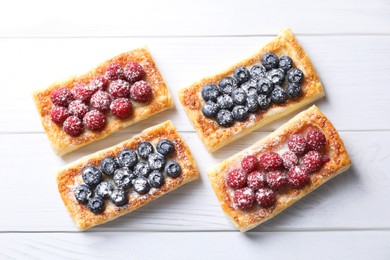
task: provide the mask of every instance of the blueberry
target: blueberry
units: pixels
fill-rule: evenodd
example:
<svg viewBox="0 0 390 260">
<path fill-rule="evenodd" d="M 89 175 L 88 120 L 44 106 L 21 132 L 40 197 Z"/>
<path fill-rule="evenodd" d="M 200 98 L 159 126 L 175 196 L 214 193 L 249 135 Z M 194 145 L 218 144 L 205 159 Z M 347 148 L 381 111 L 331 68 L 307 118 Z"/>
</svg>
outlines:
<svg viewBox="0 0 390 260">
<path fill-rule="evenodd" d="M 125 205 L 128 201 L 128 197 L 123 189 L 119 188 L 115 188 L 112 192 L 110 198 L 113 203 L 114 204 L 119 207 Z"/>
<path fill-rule="evenodd" d="M 154 149 L 152 144 L 148 142 L 143 142 L 139 144 L 137 148 L 137 152 L 140 157 L 144 159 L 147 159 L 150 154 L 154 152 Z"/>
<path fill-rule="evenodd" d="M 165 163 L 165 161 L 164 156 L 158 153 L 154 153 L 149 156 L 148 161 L 149 165 L 152 170 L 160 170 L 164 167 Z"/>
<path fill-rule="evenodd" d="M 283 69 L 286 72 L 292 68 L 292 63 L 293 63 L 291 58 L 288 56 L 283 56 L 279 58 L 279 68 Z"/>
<path fill-rule="evenodd" d="M 234 121 L 232 113 L 229 110 L 223 109 L 219 111 L 217 115 L 216 120 L 218 124 L 219 125 L 224 127 L 228 127 L 232 125 L 233 125 Z"/>
<path fill-rule="evenodd" d="M 219 105 L 221 109 L 226 109 L 230 110 L 232 109 L 234 105 L 233 100 L 230 95 L 224 94 L 226 95 L 219 96 L 217 100 L 217 104 Z"/>
<path fill-rule="evenodd" d="M 272 92 L 270 98 L 271 96 L 271 101 L 276 104 L 281 104 L 285 102 L 287 98 L 285 90 L 279 86 L 275 86 L 274 90 Z"/>
<path fill-rule="evenodd" d="M 225 77 L 220 80 L 218 85 L 219 91 L 221 94 L 225 94 L 230 95 L 233 90 L 233 89 L 237 88 L 237 82 L 234 78 L 230 77 Z"/>
<path fill-rule="evenodd" d="M 94 186 L 100 183 L 102 179 L 102 173 L 97 167 L 93 166 L 87 166 L 87 167 L 83 169 L 82 176 L 84 183 L 90 186 Z"/>
<path fill-rule="evenodd" d="M 246 106 L 238 105 L 234 107 L 232 111 L 233 117 L 233 119 L 239 121 L 243 121 L 248 118 L 249 114 L 249 111 L 247 107 Z"/>
<path fill-rule="evenodd" d="M 265 70 L 264 66 L 260 65 L 255 65 L 251 68 L 250 73 L 252 77 L 256 77 L 260 78 L 265 77 L 266 73 L 266 68 Z"/>
<path fill-rule="evenodd" d="M 285 77 L 285 73 L 282 69 L 278 68 L 279 69 L 272 69 L 271 71 L 267 72 L 267 79 L 271 81 L 274 85 L 282 85 L 284 81 Z"/>
<path fill-rule="evenodd" d="M 253 113 L 257 112 L 259 108 L 258 99 L 258 95 L 256 94 L 252 94 L 247 97 L 246 107 L 247 106 L 249 112 Z"/>
<path fill-rule="evenodd" d="M 290 83 L 301 83 L 303 80 L 304 76 L 303 72 L 299 69 L 290 69 L 287 74 L 287 78 Z"/>
<path fill-rule="evenodd" d="M 220 95 L 220 93 L 218 87 L 214 84 L 208 84 L 204 86 L 201 91 L 202 98 L 207 101 L 216 101 L 218 96 Z"/>
<path fill-rule="evenodd" d="M 147 178 L 143 177 L 137 177 L 139 178 L 135 179 L 133 184 L 134 186 L 134 190 L 139 194 L 143 195 L 148 193 L 151 187 L 150 186 Z"/>
<path fill-rule="evenodd" d="M 84 203 L 83 204 L 87 203 L 90 198 L 91 198 L 92 194 L 92 192 L 89 186 L 84 184 L 83 184 L 79 186 L 74 190 L 74 195 L 76 200 L 80 203 Z"/>
<path fill-rule="evenodd" d="M 159 141 L 156 147 L 157 151 L 161 154 L 165 156 L 166 156 L 174 152 L 175 148 L 173 143 L 169 140 L 167 139 L 163 139 Z"/>
<path fill-rule="evenodd" d="M 262 109 L 267 109 L 269 107 L 271 103 L 271 99 L 267 96 L 263 94 L 261 94 L 258 96 L 258 100 L 259 108 Z"/>
<path fill-rule="evenodd" d="M 165 180 L 165 179 L 164 175 L 160 172 L 156 170 L 155 170 L 149 175 L 148 179 L 150 186 L 155 188 L 159 188 L 164 184 Z"/>
<path fill-rule="evenodd" d="M 262 78 L 258 80 L 257 81 L 257 86 L 258 94 L 263 94 L 268 96 L 272 91 L 274 88 L 274 86 L 272 82 L 266 78 Z"/>
<path fill-rule="evenodd" d="M 128 167 L 132 168 L 133 167 L 137 164 L 138 160 L 137 154 L 132 150 L 124 150 L 119 154 L 118 159 L 119 162 L 122 167 Z"/>
<path fill-rule="evenodd" d="M 262 57 L 262 64 L 265 68 L 267 71 L 273 69 L 273 68 L 277 68 L 279 64 L 279 60 L 277 56 L 273 53 L 264 53 Z"/>
<path fill-rule="evenodd" d="M 294 99 L 295 99 L 301 96 L 302 92 L 301 86 L 297 83 L 290 83 L 287 88 L 286 90 L 286 94 L 289 98 Z"/>
<path fill-rule="evenodd" d="M 142 162 L 137 163 L 134 168 L 134 174 L 135 174 L 139 177 L 147 177 L 151 171 L 150 167 L 148 163 L 144 161 L 140 161 Z"/>
<path fill-rule="evenodd" d="M 250 76 L 248 69 L 243 66 L 236 68 L 233 73 L 234 78 L 237 80 L 238 84 L 241 84 L 249 80 Z"/>
<path fill-rule="evenodd" d="M 119 167 L 119 165 L 116 159 L 112 157 L 106 157 L 101 161 L 100 168 L 101 171 L 108 176 L 112 176 L 114 173 Z"/>
<path fill-rule="evenodd" d="M 132 187 L 132 183 L 133 181 L 137 176 L 127 167 L 122 167 L 115 171 L 113 178 L 113 180 L 116 186 L 119 188 L 127 189 Z"/>
<path fill-rule="evenodd" d="M 202 112 L 205 117 L 212 118 L 216 116 L 220 108 L 220 106 L 212 101 L 207 101 L 202 107 Z"/>
<path fill-rule="evenodd" d="M 242 89 L 240 88 L 234 89 L 231 95 L 232 99 L 234 104 L 238 105 L 242 105 L 245 104 L 247 96 L 246 92 Z"/>
<path fill-rule="evenodd" d="M 242 84 L 241 87 L 246 93 L 248 96 L 253 94 L 257 94 L 257 79 L 256 79 L 253 78 L 248 81 Z"/>
<path fill-rule="evenodd" d="M 95 214 L 99 214 L 99 213 L 103 212 L 104 208 L 104 201 L 102 197 L 99 196 L 95 196 L 89 200 L 87 206 L 90 211 Z"/>
<path fill-rule="evenodd" d="M 168 161 L 165 167 L 165 171 L 168 176 L 172 178 L 176 178 L 180 175 L 181 171 L 181 167 L 180 166 L 176 161 L 171 160 L 169 161 Z"/>
<path fill-rule="evenodd" d="M 107 181 L 103 181 L 96 187 L 95 192 L 95 194 L 98 195 L 103 198 L 108 198 L 111 194 L 113 190 L 113 187 L 111 183 Z"/>
</svg>

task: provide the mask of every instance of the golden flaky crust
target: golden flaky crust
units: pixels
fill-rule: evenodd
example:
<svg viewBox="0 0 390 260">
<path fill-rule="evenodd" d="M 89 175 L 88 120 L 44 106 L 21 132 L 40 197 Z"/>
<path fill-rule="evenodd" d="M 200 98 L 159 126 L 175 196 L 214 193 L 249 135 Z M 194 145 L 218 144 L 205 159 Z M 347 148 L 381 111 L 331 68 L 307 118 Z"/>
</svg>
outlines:
<svg viewBox="0 0 390 260">
<path fill-rule="evenodd" d="M 44 90 L 34 92 L 33 97 L 40 115 L 43 127 L 52 145 L 55 152 L 59 155 L 63 155 L 90 143 L 103 138 L 126 127 L 145 119 L 157 113 L 174 106 L 173 102 L 166 85 L 151 55 L 147 49 L 143 48 L 139 48 L 119 55 L 105 61 L 90 71 L 81 75 L 74 76 L 64 81 L 56 82 Z M 73 137 L 67 134 L 62 130 L 62 126 L 55 124 L 50 117 L 50 112 L 53 106 L 50 100 L 50 96 L 53 90 L 62 86 L 71 89 L 78 83 L 88 84 L 90 80 L 99 75 L 103 75 L 107 66 L 112 62 L 116 62 L 123 66 L 132 61 L 137 62 L 142 65 L 146 73 L 145 80 L 152 84 L 153 98 L 148 104 L 142 104 L 133 103 L 134 107 L 134 113 L 129 119 L 121 119 L 109 114 L 107 120 L 107 125 L 101 131 L 89 131 L 85 128 L 84 133 L 77 137 Z"/>
<path fill-rule="evenodd" d="M 328 119 L 321 113 L 317 107 L 313 106 L 299 114 L 265 138 L 239 153 L 227 159 L 210 170 L 208 174 L 209 178 L 223 210 L 233 222 L 240 231 L 246 231 L 273 217 L 330 179 L 347 170 L 351 166 L 351 161 L 343 143 L 337 131 Z M 256 207 L 245 212 L 234 207 L 233 203 L 232 192 L 225 184 L 225 177 L 228 171 L 234 168 L 238 168 L 243 157 L 250 154 L 259 155 L 266 152 L 279 149 L 285 145 L 288 139 L 292 134 L 304 132 L 310 127 L 314 127 L 319 129 L 325 134 L 327 139 L 326 152 L 331 160 L 323 166 L 320 171 L 310 175 L 309 183 L 304 187 L 300 189 L 287 189 L 277 193 L 277 200 L 274 206 L 268 209 Z"/>
<path fill-rule="evenodd" d="M 163 123 L 145 130 L 140 134 L 127 141 L 121 143 L 117 145 L 82 158 L 58 171 L 57 178 L 57 182 L 60 195 L 71 216 L 79 229 L 84 230 L 109 221 L 139 208 L 175 189 L 186 183 L 199 178 L 198 170 L 189 148 L 182 138 L 180 137 L 171 121 L 167 121 Z M 90 212 L 85 205 L 80 204 L 74 199 L 73 189 L 79 184 L 83 183 L 81 176 L 83 168 L 89 165 L 99 166 L 102 159 L 108 156 L 116 156 L 124 149 L 135 149 L 142 142 L 148 141 L 155 145 L 160 140 L 165 138 L 170 140 L 174 143 L 175 149 L 175 153 L 169 157 L 175 160 L 180 164 L 182 171 L 181 175 L 175 179 L 167 177 L 163 186 L 158 189 L 152 188 L 148 194 L 144 195 L 138 195 L 135 191 L 131 191 L 129 197 L 129 203 L 122 207 L 117 207 L 111 202 L 107 200 L 104 212 L 96 215 Z"/>
<path fill-rule="evenodd" d="M 321 82 L 309 58 L 300 45 L 294 36 L 291 30 L 287 29 L 281 32 L 275 39 L 266 45 L 251 57 L 240 62 L 220 73 L 203 79 L 179 91 L 179 97 L 189 118 L 202 141 L 211 153 L 235 140 L 255 130 L 304 106 L 311 103 L 325 95 Z M 302 87 L 302 96 L 295 100 L 289 99 L 282 105 L 277 105 L 273 104 L 264 112 L 253 114 L 244 122 L 237 122 L 231 127 L 225 128 L 218 125 L 215 120 L 206 118 L 201 112 L 201 108 L 204 103 L 200 93 L 202 87 L 207 84 L 218 84 L 219 80 L 232 74 L 235 68 L 242 66 L 248 67 L 261 62 L 261 56 L 267 52 L 272 52 L 279 56 L 286 55 L 291 57 L 296 67 L 302 70 L 305 74 L 305 78 Z"/>
</svg>

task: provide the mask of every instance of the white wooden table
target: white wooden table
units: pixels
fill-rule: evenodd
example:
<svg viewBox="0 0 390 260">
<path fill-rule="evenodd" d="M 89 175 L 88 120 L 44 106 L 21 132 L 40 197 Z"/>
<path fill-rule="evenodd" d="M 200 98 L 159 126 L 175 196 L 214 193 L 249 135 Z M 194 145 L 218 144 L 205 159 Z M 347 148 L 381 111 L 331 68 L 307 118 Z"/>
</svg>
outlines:
<svg viewBox="0 0 390 260">
<path fill-rule="evenodd" d="M 294 259 L 390 259 L 390 9 L 390 1 L 308 1 L 233 1 L 215 2 L 200 0 L 189 3 L 182 1 L 63 1 L 37 1 L 2 1 L 0 9 L 0 146 L 1 177 L 0 186 L 0 259 L 59 258 L 194 259 Z M 246 147 L 268 134 L 294 115 L 292 115 L 252 133 L 211 155 L 207 152 L 186 117 L 176 95 L 178 90 L 205 76 L 215 73 L 251 54 L 271 39 L 284 27 L 291 27 L 311 58 L 324 84 L 327 96 L 316 104 L 329 117 L 340 132 L 353 161 L 353 166 L 349 171 L 334 179 L 281 214 L 248 233 L 239 233 L 224 215 L 212 191 L 206 175 L 207 168 Z M 81 157 L 129 138 L 143 129 L 161 122 L 171 119 L 190 146 L 201 172 L 201 179 L 191 183 L 137 211 L 86 232 L 77 231 L 57 192 L 54 173 L 58 168 Z M 54 154 L 43 131 L 30 92 L 73 74 L 83 72 L 107 58 L 141 45 L 148 45 L 175 99 L 176 108 L 162 113 L 102 140 L 61 158 Z"/>
</svg>

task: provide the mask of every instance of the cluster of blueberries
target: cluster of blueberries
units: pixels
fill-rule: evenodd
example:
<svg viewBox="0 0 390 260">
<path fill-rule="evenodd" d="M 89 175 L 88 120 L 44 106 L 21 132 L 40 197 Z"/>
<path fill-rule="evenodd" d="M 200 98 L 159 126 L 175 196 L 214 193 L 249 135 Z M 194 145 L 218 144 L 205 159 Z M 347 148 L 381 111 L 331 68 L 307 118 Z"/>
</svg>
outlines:
<svg viewBox="0 0 390 260">
<path fill-rule="evenodd" d="M 296 99 L 300 97 L 302 93 L 301 86 L 304 76 L 303 72 L 297 68 L 293 68 L 293 63 L 291 58 L 287 56 L 279 57 L 273 53 L 265 53 L 262 57 L 261 64 L 255 65 L 249 70 L 243 66 L 235 69 L 233 73 L 233 77 L 224 77 L 219 81 L 218 86 L 213 84 L 208 84 L 203 87 L 201 91 L 202 98 L 206 101 L 202 108 L 203 115 L 209 118 L 215 118 L 217 123 L 221 126 L 226 127 L 232 126 L 235 121 L 243 121 L 247 119 L 250 113 L 255 113 L 261 110 L 267 109 L 272 103 L 277 104 L 281 104 L 285 102 L 287 98 Z M 287 78 L 287 83 L 284 82 Z"/>
<path fill-rule="evenodd" d="M 104 199 L 110 199 L 112 203 L 119 207 L 128 203 L 128 196 L 127 192 L 131 187 L 136 192 L 141 195 L 147 194 L 151 188 L 159 188 L 165 183 L 164 171 L 168 177 L 177 178 L 181 172 L 181 167 L 176 161 L 172 160 L 166 161 L 167 157 L 174 152 L 174 144 L 169 140 L 163 139 L 158 142 L 156 149 L 156 153 L 152 144 L 148 142 L 143 142 L 137 147 L 136 151 L 132 150 L 123 150 L 116 158 L 112 157 L 106 157 L 101 161 L 100 168 L 93 166 L 88 166 L 82 170 L 82 178 L 85 184 L 79 185 L 74 191 L 75 198 L 79 203 L 86 204 L 89 210 L 96 214 L 101 213 L 104 209 Z M 103 174 L 107 177 L 103 179 Z"/>
</svg>

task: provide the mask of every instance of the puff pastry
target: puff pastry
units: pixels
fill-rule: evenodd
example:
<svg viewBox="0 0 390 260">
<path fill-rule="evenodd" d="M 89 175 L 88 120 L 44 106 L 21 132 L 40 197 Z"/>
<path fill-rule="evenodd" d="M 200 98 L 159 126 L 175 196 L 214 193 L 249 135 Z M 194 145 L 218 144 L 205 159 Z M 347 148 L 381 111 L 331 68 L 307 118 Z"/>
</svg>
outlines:
<svg viewBox="0 0 390 260">
<path fill-rule="evenodd" d="M 157 113 L 174 106 L 173 102 L 166 85 L 149 51 L 145 48 L 139 48 L 116 56 L 103 62 L 93 69 L 81 75 L 71 77 L 64 81 L 55 82 L 47 88 L 33 93 L 33 97 L 40 116 L 43 127 L 48 137 L 55 152 L 59 155 L 63 155 L 90 143 L 103 138 L 126 127 L 145 119 Z M 50 117 L 50 112 L 53 106 L 50 100 L 51 92 L 61 86 L 71 89 L 78 83 L 88 84 L 90 80 L 99 75 L 103 75 L 107 66 L 111 63 L 116 62 L 123 66 L 131 61 L 136 62 L 142 65 L 146 73 L 145 80 L 152 84 L 153 97 L 152 101 L 144 105 L 138 106 L 134 106 L 134 111 L 132 116 L 127 119 L 122 119 L 108 114 L 107 125 L 100 131 L 86 131 L 78 137 L 73 137 L 65 133 L 60 126 L 54 123 Z"/>
<path fill-rule="evenodd" d="M 106 149 L 82 158 L 77 161 L 66 166 L 57 172 L 57 182 L 60 195 L 72 218 L 80 230 L 84 230 L 92 227 L 112 220 L 120 216 L 135 210 L 162 196 L 186 183 L 198 178 L 199 174 L 196 165 L 189 148 L 182 138 L 178 134 L 175 127 L 169 120 L 163 123 L 145 130 L 140 134 L 127 141 Z M 124 206 L 120 207 L 115 206 L 111 201 L 107 202 L 105 210 L 100 214 L 94 214 L 88 210 L 86 206 L 78 203 L 74 197 L 73 190 L 76 186 L 82 183 L 81 175 L 83 168 L 89 165 L 99 166 L 102 159 L 108 156 L 116 156 L 124 149 L 135 149 L 142 142 L 146 141 L 156 145 L 158 141 L 165 138 L 172 141 L 175 147 L 175 151 L 172 158 L 180 164 L 182 171 L 180 176 L 176 178 L 166 178 L 164 185 L 158 189 L 152 188 L 148 194 L 144 195 L 138 195 L 135 191 L 131 191 L 129 195 L 129 203 Z"/>
<path fill-rule="evenodd" d="M 285 29 L 273 40 L 262 48 L 256 53 L 250 57 L 213 76 L 207 77 L 179 91 L 179 97 L 188 117 L 193 125 L 199 136 L 209 151 L 212 152 L 255 130 L 304 106 L 311 103 L 325 95 L 321 82 L 308 56 L 296 39 L 290 29 Z M 204 85 L 209 84 L 218 84 L 219 80 L 227 76 L 231 75 L 236 68 L 242 66 L 251 66 L 260 63 L 262 55 L 267 52 L 272 52 L 279 56 L 283 55 L 287 55 L 291 57 L 296 67 L 303 71 L 305 78 L 302 87 L 302 96 L 294 101 L 290 99 L 281 105 L 277 105 L 273 104 L 264 112 L 253 114 L 246 120 L 242 122 L 236 122 L 233 126 L 226 128 L 219 126 L 214 120 L 206 118 L 201 111 L 204 101 L 201 96 L 201 90 Z"/>
<path fill-rule="evenodd" d="M 351 165 L 351 161 L 344 145 L 337 131 L 328 119 L 321 113 L 317 107 L 313 106 L 299 114 L 268 136 L 248 148 L 229 158 L 212 168 L 208 173 L 211 183 L 223 210 L 226 214 L 240 231 L 246 231 L 255 227 L 265 221 L 273 217 L 327 181 L 348 169 Z M 256 207 L 245 212 L 238 209 L 233 205 L 232 192 L 225 182 L 225 177 L 228 171 L 237 167 L 242 159 L 247 155 L 252 154 L 256 156 L 267 152 L 282 149 L 291 135 L 304 131 L 309 127 L 316 127 L 324 133 L 327 139 L 326 152 L 330 159 L 318 172 L 311 174 L 308 184 L 302 188 L 298 189 L 294 189 L 290 188 L 281 192 L 276 193 L 276 201 L 273 207 L 268 208 Z"/>
</svg>

